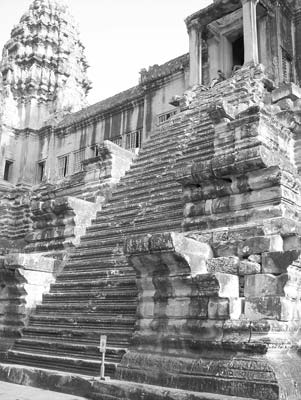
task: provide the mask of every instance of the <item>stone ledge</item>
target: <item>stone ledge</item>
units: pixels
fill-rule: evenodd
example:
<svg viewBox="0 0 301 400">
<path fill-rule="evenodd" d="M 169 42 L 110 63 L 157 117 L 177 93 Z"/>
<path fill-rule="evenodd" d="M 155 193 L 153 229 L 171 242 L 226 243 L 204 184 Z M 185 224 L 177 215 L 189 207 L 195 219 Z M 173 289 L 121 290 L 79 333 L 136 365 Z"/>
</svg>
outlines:
<svg viewBox="0 0 301 400">
<path fill-rule="evenodd" d="M 289 99 L 293 100 L 293 101 L 301 98 L 301 91 L 300 87 L 295 84 L 291 82 L 283 85 L 272 92 L 272 100 L 274 103 L 280 101 L 280 100 Z"/>
<path fill-rule="evenodd" d="M 6 268 L 21 268 L 25 270 L 44 272 L 48 273 L 55 274 L 59 271 L 60 267 L 60 262 L 52 258 L 46 257 L 39 254 L 29 254 L 13 253 L 7 255 L 4 260 L 4 264 Z"/>
<path fill-rule="evenodd" d="M 0 378 L 2 381 L 65 393 L 80 396 L 84 396 L 88 399 L 95 400 L 118 400 L 122 399 L 137 400 L 171 400 L 255 400 L 254 398 L 238 397 L 234 396 L 195 392 L 137 383 L 116 380 L 102 381 L 86 376 L 30 367 L 20 365 L 0 364 Z"/>
</svg>

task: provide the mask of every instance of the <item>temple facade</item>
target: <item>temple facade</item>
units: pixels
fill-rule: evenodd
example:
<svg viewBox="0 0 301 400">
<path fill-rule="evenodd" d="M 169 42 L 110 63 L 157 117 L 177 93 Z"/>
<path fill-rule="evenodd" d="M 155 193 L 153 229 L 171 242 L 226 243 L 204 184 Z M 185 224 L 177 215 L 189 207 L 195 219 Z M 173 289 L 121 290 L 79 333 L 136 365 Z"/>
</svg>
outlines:
<svg viewBox="0 0 301 400">
<path fill-rule="evenodd" d="M 0 379 L 101 399 L 297 400 L 301 399 L 301 176 L 301 0 L 217 0 L 186 18 L 188 53 L 165 63 L 141 70 L 138 85 L 88 107 L 85 99 L 91 85 L 87 76 L 87 64 L 76 24 L 63 0 L 34 0 L 4 46 L 1 64 L 0 157 Z M 104 375 L 112 380 L 97 380 L 102 361 L 99 352 L 100 337 L 106 338 Z"/>
<path fill-rule="evenodd" d="M 179 111 L 178 104 L 174 97 L 197 84 L 203 84 L 208 87 L 219 77 L 218 70 L 226 78 L 230 78 L 234 70 L 250 63 L 261 63 L 265 66 L 267 75 L 278 84 L 285 82 L 298 82 L 300 78 L 300 62 L 297 51 L 299 47 L 299 23 L 295 15 L 299 7 L 291 2 L 281 2 L 275 7 L 272 1 L 245 1 L 218 2 L 188 17 L 186 23 L 189 36 L 189 53 L 163 64 L 141 70 L 139 84 L 135 87 L 88 107 L 85 99 L 90 86 L 87 76 L 87 63 L 76 25 L 66 5 L 52 1 L 35 1 L 12 31 L 10 39 L 4 47 L 1 64 L 2 82 L 2 111 L 0 181 L 2 187 L 19 184 L 30 186 L 39 185 L 42 181 L 55 182 L 68 178 L 83 169 L 82 161 L 92 157 L 97 153 L 97 146 L 107 139 L 128 150 L 137 151 L 153 130 Z"/>
</svg>

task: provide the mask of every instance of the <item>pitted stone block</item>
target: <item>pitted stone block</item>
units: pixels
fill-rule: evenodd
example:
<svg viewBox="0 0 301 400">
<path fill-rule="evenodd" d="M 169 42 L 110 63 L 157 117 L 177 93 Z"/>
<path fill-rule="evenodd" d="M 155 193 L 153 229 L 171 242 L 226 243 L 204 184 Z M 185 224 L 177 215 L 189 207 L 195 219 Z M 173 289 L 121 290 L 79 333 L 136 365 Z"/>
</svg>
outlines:
<svg viewBox="0 0 301 400">
<path fill-rule="evenodd" d="M 299 319 L 296 317 L 296 312 L 295 305 L 290 300 L 280 296 L 269 296 L 267 297 L 259 297 L 247 298 L 245 301 L 245 317 L 253 321 L 264 319 L 275 319 L 281 321 L 289 321 L 295 319 Z"/>
<path fill-rule="evenodd" d="M 258 297 L 279 296 L 285 296 L 284 288 L 288 281 L 288 274 L 283 274 L 279 276 L 275 276 L 271 274 L 257 274 L 253 275 L 245 275 L 245 285 L 244 294 L 246 298 Z"/>
<path fill-rule="evenodd" d="M 221 257 L 213 258 L 207 261 L 208 272 L 210 273 L 221 272 L 223 273 L 238 274 L 239 266 L 240 261 L 238 257 L 231 256 L 229 257 Z"/>
<path fill-rule="evenodd" d="M 159 257 L 167 257 L 166 252 L 170 252 L 172 257 L 180 256 L 185 260 L 187 264 L 186 269 L 193 276 L 207 272 L 206 260 L 213 258 L 212 248 L 207 243 L 203 243 L 179 233 L 167 233 L 151 235 L 141 235 L 128 238 L 125 243 L 125 253 L 129 256 L 135 256 L 150 254 L 153 258 L 157 252 Z"/>
<path fill-rule="evenodd" d="M 272 91 L 272 101 L 275 103 L 281 100 L 286 99 L 296 100 L 301 98 L 301 88 L 292 82 L 284 84 L 282 86 Z"/>
<path fill-rule="evenodd" d="M 281 274 L 282 273 L 287 272 L 287 268 L 296 260 L 300 257 L 301 251 L 299 250 L 290 250 L 292 251 L 274 252 L 268 252 L 262 254 L 262 272 L 265 273 Z"/>
<path fill-rule="evenodd" d="M 279 251 L 283 251 L 283 240 L 281 235 L 272 235 L 268 237 L 264 236 L 253 237 L 244 241 L 239 244 L 238 249 L 238 255 L 245 257 L 254 254 L 260 254 L 264 252 Z"/>
<path fill-rule="evenodd" d="M 261 266 L 259 263 L 246 260 L 240 260 L 238 271 L 238 274 L 244 276 L 244 275 L 259 274 L 261 271 Z"/>
</svg>

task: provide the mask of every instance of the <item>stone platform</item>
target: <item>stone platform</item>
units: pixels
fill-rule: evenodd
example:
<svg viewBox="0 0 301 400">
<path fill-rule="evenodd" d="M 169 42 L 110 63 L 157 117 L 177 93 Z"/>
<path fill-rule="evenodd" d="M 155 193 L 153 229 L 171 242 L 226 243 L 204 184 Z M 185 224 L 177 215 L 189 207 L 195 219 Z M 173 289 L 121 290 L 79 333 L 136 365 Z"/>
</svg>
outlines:
<svg viewBox="0 0 301 400">
<path fill-rule="evenodd" d="M 18 365 L 0 364 L 0 380 L 26 386 L 49 390 L 80 396 L 93 400 L 125 400 L 129 399 L 134 400 L 191 400 L 257 400 L 253 398 L 220 395 L 218 394 L 193 392 L 189 391 L 136 383 L 116 380 L 101 381 L 96 378 L 90 377 L 84 375 L 65 373 L 58 371 L 41 369 Z M 75 399 L 71 398 L 70 400 L 80 400 L 77 396 Z M 56 400 L 55 394 L 50 398 Z M 0 390 L 3 383 L 4 382 L 0 382 Z M 66 399 L 62 398 L 62 400 L 69 400 L 66 396 Z M 35 396 L 34 399 L 39 399 Z"/>
</svg>

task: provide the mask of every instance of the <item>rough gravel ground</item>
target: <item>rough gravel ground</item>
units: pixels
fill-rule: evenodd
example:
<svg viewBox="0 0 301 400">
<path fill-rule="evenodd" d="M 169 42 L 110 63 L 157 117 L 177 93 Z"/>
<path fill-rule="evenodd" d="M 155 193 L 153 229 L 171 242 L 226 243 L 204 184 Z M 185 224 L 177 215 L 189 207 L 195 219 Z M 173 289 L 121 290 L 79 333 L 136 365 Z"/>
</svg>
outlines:
<svg viewBox="0 0 301 400">
<path fill-rule="evenodd" d="M 39 389 L 27 386 L 23 386 L 4 382 L 0 382 L 0 400 L 87 400 L 84 398 L 73 395 L 69 395 L 56 392 Z"/>
</svg>

